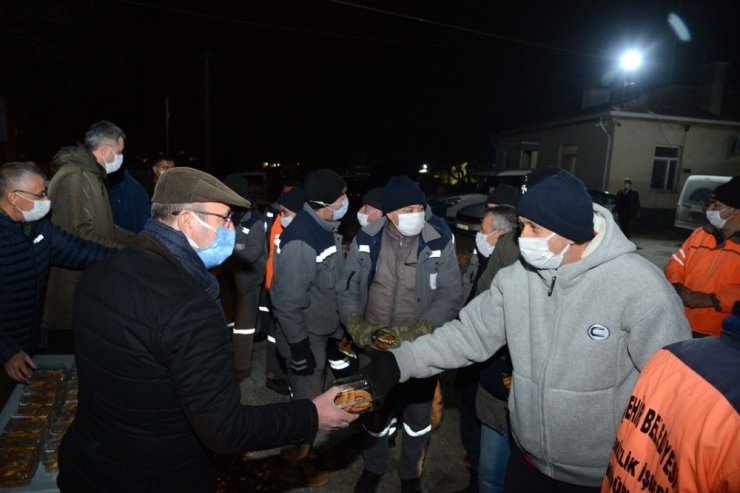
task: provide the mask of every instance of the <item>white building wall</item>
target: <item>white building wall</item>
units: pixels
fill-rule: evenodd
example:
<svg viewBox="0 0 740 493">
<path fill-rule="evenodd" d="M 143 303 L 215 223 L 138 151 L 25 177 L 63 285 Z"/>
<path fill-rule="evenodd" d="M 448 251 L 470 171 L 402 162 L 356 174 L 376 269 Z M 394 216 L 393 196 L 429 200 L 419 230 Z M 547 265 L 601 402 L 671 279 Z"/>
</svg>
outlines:
<svg viewBox="0 0 740 493">
<path fill-rule="evenodd" d="M 724 174 L 733 176 L 740 173 L 740 156 L 729 154 L 732 139 L 740 133 L 740 127 L 725 127 L 712 125 L 616 118 L 615 132 L 609 180 L 609 190 L 614 194 L 622 185 L 625 177 L 629 177 L 640 194 L 642 208 L 658 208 L 675 209 L 681 188 L 689 174 Z M 671 191 L 651 191 L 650 186 L 654 155 L 656 146 L 680 147 L 680 154 L 678 176 L 675 189 Z"/>
</svg>

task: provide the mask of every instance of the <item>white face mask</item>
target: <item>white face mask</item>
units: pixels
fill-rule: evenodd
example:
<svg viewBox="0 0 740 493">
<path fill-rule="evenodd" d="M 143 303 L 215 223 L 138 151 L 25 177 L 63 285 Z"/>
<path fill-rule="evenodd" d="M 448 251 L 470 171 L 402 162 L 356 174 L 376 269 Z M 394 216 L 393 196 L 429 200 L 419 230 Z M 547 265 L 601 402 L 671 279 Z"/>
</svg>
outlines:
<svg viewBox="0 0 740 493">
<path fill-rule="evenodd" d="M 562 263 L 565 253 L 570 249 L 570 243 L 558 254 L 553 253 L 549 248 L 548 242 L 555 234 L 553 231 L 547 238 L 537 237 L 530 238 L 526 237 L 520 237 L 518 241 L 520 252 L 525 261 L 537 269 L 554 269 L 559 267 Z"/>
<path fill-rule="evenodd" d="M 369 222 L 368 218 L 368 214 L 363 214 L 365 213 L 358 212 L 357 215 L 357 219 L 361 227 L 362 227 L 366 226 Z"/>
<path fill-rule="evenodd" d="M 281 215 L 280 220 L 280 222 L 283 228 L 286 228 L 292 221 L 294 217 L 295 216 L 285 216 Z"/>
<path fill-rule="evenodd" d="M 25 222 L 29 222 L 38 220 L 42 218 L 47 215 L 50 209 L 50 200 L 47 199 L 43 200 L 33 200 L 33 208 L 30 210 L 23 210 L 16 207 L 20 212 L 23 216 Z"/>
<path fill-rule="evenodd" d="M 713 211 L 706 211 L 706 216 L 710 224 L 718 229 L 722 229 L 726 224 L 727 220 L 721 217 L 721 211 L 711 210 Z"/>
<path fill-rule="evenodd" d="M 477 251 L 482 255 L 487 258 L 492 254 L 495 248 L 495 245 L 490 245 L 488 242 L 488 236 L 494 233 L 485 234 L 481 232 L 477 232 L 475 240 L 476 244 Z"/>
<path fill-rule="evenodd" d="M 414 213 L 403 213 L 397 214 L 398 218 L 398 223 L 396 226 L 400 233 L 405 236 L 414 236 L 419 234 L 423 229 L 425 222 L 424 216 L 425 216 L 424 211 Z"/>
<path fill-rule="evenodd" d="M 104 162 L 105 169 L 107 174 L 113 173 L 120 169 L 123 162 L 123 154 L 115 154 L 114 159 L 112 163 Z"/>
</svg>

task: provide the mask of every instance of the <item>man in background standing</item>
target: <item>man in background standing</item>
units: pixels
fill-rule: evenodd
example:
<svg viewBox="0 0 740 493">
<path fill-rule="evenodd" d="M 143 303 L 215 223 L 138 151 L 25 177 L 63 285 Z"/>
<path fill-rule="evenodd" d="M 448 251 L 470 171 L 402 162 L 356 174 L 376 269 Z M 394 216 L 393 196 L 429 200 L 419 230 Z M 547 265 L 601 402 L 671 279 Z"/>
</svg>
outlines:
<svg viewBox="0 0 740 493">
<path fill-rule="evenodd" d="M 639 195 L 637 191 L 633 189 L 632 181 L 628 178 L 626 178 L 622 189 L 617 192 L 615 210 L 617 212 L 620 228 L 627 238 L 631 238 L 631 230 L 632 224 L 635 219 L 640 217 L 640 206 Z"/>
<path fill-rule="evenodd" d="M 52 212 L 51 219 L 53 223 L 70 233 L 85 239 L 111 247 L 118 248 L 128 245 L 134 240 L 135 234 L 115 225 L 110 205 L 107 184 L 107 175 L 118 170 L 122 166 L 125 134 L 119 127 L 108 121 L 103 120 L 92 125 L 85 134 L 83 143 L 62 148 L 52 159 L 52 168 L 55 172 L 48 189 Z M 49 278 L 43 325 L 49 329 L 49 344 L 64 350 L 71 350 L 71 334 L 73 295 L 81 272 L 52 266 Z"/>
</svg>

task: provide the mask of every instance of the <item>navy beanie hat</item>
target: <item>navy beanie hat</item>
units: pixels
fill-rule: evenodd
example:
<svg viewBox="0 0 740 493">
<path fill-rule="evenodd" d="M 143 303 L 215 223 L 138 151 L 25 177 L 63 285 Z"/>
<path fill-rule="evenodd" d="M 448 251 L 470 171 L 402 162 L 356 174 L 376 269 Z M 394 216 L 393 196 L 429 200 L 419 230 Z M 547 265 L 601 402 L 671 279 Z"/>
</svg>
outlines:
<svg viewBox="0 0 740 493">
<path fill-rule="evenodd" d="M 518 207 L 518 214 L 550 230 L 563 237 L 579 243 L 593 239 L 594 235 L 593 214 L 593 205 L 590 197 L 583 182 L 567 171 L 561 170 L 545 178 L 529 188 L 520 200 Z"/>
<path fill-rule="evenodd" d="M 304 189 L 307 201 L 312 202 L 320 202 L 326 205 L 332 204 L 342 195 L 347 186 L 345 181 L 339 173 L 327 168 L 323 168 L 312 172 L 307 175 L 304 182 Z"/>
<path fill-rule="evenodd" d="M 424 192 L 420 189 L 418 185 L 406 176 L 395 176 L 390 179 L 383 190 L 382 210 L 387 213 L 395 211 L 402 208 L 417 204 L 426 205 L 426 198 Z"/>
<path fill-rule="evenodd" d="M 383 187 L 376 187 L 367 192 L 364 196 L 362 200 L 362 205 L 366 204 L 371 206 L 382 211 L 383 209 Z"/>
<path fill-rule="evenodd" d="M 715 188 L 712 195 L 714 199 L 728 206 L 736 209 L 740 208 L 740 175 L 737 175 L 727 182 Z"/>
<path fill-rule="evenodd" d="M 292 212 L 297 213 L 301 211 L 306 200 L 305 193 L 302 188 L 296 187 L 278 197 L 278 203 Z"/>
</svg>

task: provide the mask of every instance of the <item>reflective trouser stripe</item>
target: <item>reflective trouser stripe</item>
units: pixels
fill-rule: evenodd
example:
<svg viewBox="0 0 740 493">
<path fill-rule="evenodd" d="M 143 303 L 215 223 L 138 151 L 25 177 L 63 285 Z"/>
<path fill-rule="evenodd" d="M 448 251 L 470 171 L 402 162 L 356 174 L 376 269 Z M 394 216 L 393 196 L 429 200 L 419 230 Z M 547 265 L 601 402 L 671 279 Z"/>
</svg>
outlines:
<svg viewBox="0 0 740 493">
<path fill-rule="evenodd" d="M 335 370 L 339 370 L 347 368 L 350 366 L 349 360 L 350 359 L 347 358 L 340 360 L 329 360 L 330 365 L 331 369 Z"/>
<path fill-rule="evenodd" d="M 233 330 L 234 334 L 247 335 L 251 335 L 255 333 L 257 329 L 253 328 L 249 328 L 251 329 L 235 329 Z"/>
<path fill-rule="evenodd" d="M 390 422 L 387 427 L 377 433 L 369 431 L 364 424 L 362 426 L 365 432 L 369 435 L 375 438 L 380 438 L 386 436 L 392 435 L 396 429 L 395 427 L 397 420 L 394 416 Z"/>
<path fill-rule="evenodd" d="M 431 430 L 431 424 L 424 428 L 416 432 L 411 429 L 411 428 L 408 424 L 404 423 L 403 424 L 404 429 L 406 433 L 406 434 L 412 437 L 416 437 L 429 433 Z"/>
<path fill-rule="evenodd" d="M 276 340 L 274 336 L 270 335 L 267 335 L 267 341 L 270 343 L 276 344 Z"/>
<path fill-rule="evenodd" d="M 227 327 L 231 329 L 233 329 L 235 326 L 235 322 L 231 322 L 227 324 Z"/>
<path fill-rule="evenodd" d="M 259 306 L 259 311 L 265 312 L 269 312 L 270 311 L 268 307 L 266 306 Z"/>
</svg>

